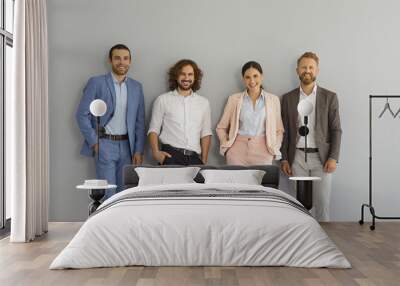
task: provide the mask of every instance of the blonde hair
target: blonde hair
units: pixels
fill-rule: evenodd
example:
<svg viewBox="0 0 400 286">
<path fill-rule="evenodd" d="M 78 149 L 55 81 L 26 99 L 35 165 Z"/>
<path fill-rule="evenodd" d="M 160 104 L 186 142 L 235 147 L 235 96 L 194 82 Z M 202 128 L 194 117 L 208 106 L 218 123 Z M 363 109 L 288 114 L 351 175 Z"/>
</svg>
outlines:
<svg viewBox="0 0 400 286">
<path fill-rule="evenodd" d="M 299 66 L 300 61 L 304 58 L 309 58 L 314 59 L 318 66 L 319 64 L 319 59 L 317 55 L 315 53 L 311 52 L 306 52 L 300 56 L 297 61 L 297 66 Z"/>
</svg>

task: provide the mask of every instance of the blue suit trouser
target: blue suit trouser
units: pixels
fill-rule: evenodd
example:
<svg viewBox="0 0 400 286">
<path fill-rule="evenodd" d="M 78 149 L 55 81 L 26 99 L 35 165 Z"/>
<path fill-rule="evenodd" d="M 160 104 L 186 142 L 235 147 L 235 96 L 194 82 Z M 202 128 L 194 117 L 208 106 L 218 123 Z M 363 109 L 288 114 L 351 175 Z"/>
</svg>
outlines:
<svg viewBox="0 0 400 286">
<path fill-rule="evenodd" d="M 116 193 L 122 191 L 123 183 L 122 179 L 123 173 L 123 168 L 125 165 L 132 164 L 132 159 L 128 140 L 115 141 L 108 139 L 100 139 L 99 146 L 99 158 L 95 157 L 96 170 L 96 174 L 98 179 L 103 179 L 107 180 L 109 184 L 113 184 L 117 185 L 117 189 L 107 189 L 104 199 L 106 199 L 110 197 Z"/>
</svg>

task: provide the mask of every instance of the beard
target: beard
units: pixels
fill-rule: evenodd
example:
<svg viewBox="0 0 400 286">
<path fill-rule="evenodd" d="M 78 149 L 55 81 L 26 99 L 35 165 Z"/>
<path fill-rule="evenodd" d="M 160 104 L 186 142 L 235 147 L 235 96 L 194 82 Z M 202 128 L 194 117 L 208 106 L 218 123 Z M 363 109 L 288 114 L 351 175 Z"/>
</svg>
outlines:
<svg viewBox="0 0 400 286">
<path fill-rule="evenodd" d="M 115 74 L 118 75 L 123 76 L 121 75 L 126 75 L 129 69 L 129 67 L 127 66 L 112 66 L 112 69 Z M 124 69 L 120 69 L 119 67 L 124 67 Z"/>
<path fill-rule="evenodd" d="M 299 78 L 302 83 L 306 85 L 310 84 L 314 82 L 315 82 L 316 78 L 317 77 L 313 76 L 309 73 L 304 73 L 300 75 Z M 309 75 L 308 77 L 306 76 Z"/>
<path fill-rule="evenodd" d="M 192 88 L 193 84 L 193 82 L 191 81 L 183 81 L 181 82 L 177 82 L 179 89 L 186 91 L 190 90 Z M 184 82 L 190 83 L 189 85 L 185 86 L 181 83 Z"/>
</svg>

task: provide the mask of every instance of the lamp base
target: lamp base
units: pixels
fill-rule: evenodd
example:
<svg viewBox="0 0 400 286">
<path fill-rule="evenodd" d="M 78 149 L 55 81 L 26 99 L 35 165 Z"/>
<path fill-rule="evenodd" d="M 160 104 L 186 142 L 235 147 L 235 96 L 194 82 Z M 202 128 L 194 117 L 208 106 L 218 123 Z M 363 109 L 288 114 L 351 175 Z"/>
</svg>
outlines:
<svg viewBox="0 0 400 286">
<path fill-rule="evenodd" d="M 91 189 L 89 192 L 89 197 L 93 200 L 88 207 L 88 209 L 89 215 L 90 215 L 97 210 L 101 203 L 100 200 L 104 197 L 105 193 L 105 189 Z"/>
<path fill-rule="evenodd" d="M 313 189 L 312 187 L 313 181 L 298 180 L 296 183 L 297 185 L 297 192 L 296 196 L 297 200 L 301 202 L 307 210 L 311 210 L 313 203 L 313 193 L 312 195 Z"/>
</svg>

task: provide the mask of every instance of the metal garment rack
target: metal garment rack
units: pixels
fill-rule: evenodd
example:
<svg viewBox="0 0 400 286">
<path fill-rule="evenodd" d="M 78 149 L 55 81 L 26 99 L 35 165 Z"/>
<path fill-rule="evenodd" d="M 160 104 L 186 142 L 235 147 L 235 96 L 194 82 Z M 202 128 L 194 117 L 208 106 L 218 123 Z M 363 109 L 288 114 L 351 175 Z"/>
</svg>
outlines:
<svg viewBox="0 0 400 286">
<path fill-rule="evenodd" d="M 365 207 L 369 208 L 370 212 L 372 216 L 372 224 L 370 227 L 371 230 L 375 230 L 375 219 L 389 219 L 391 220 L 400 219 L 400 217 L 384 217 L 376 215 L 372 200 L 372 103 L 373 99 L 383 99 L 396 98 L 400 98 L 400 95 L 370 95 L 369 98 L 369 204 L 364 203 L 361 207 L 361 219 L 358 221 L 361 226 L 364 222 L 364 209 Z"/>
</svg>

